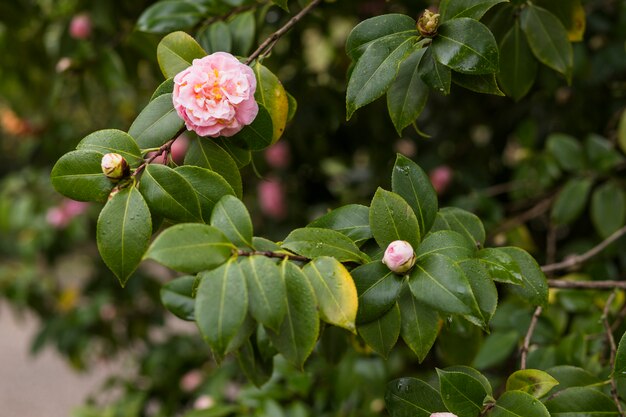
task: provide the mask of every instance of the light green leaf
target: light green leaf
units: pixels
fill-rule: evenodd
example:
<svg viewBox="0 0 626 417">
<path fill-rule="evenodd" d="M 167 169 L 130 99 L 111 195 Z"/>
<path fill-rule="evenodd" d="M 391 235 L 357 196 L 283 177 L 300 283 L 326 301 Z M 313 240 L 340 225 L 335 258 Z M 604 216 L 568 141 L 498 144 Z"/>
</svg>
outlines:
<svg viewBox="0 0 626 417">
<path fill-rule="evenodd" d="M 52 184 L 58 192 L 69 198 L 80 201 L 87 201 L 106 202 L 109 195 L 115 184 L 103 174 L 101 166 L 101 160 L 104 155 L 100 152 L 89 150 L 78 150 L 67 153 L 61 157 L 53 167 L 50 175 Z"/>
<path fill-rule="evenodd" d="M 400 32 L 411 32 L 416 35 L 416 24 L 415 20 L 408 16 L 403 14 L 387 14 L 367 19 L 358 24 L 350 33 L 346 42 L 346 53 L 351 59 L 356 61 L 373 42 L 381 38 Z"/>
<path fill-rule="evenodd" d="M 178 317 L 184 320 L 191 321 L 195 321 L 195 309 L 194 288 L 196 285 L 196 276 L 186 275 L 175 279 L 166 283 L 161 287 L 160 294 L 161 301 L 165 308 Z"/>
<path fill-rule="evenodd" d="M 396 303 L 387 313 L 378 319 L 369 323 L 357 326 L 358 333 L 369 347 L 382 356 L 386 358 L 398 339 L 400 332 L 401 324 L 400 309 Z"/>
<path fill-rule="evenodd" d="M 418 66 L 418 73 L 426 85 L 447 96 L 450 92 L 451 80 L 451 72 L 450 68 L 438 62 L 433 55 L 432 48 L 428 47 L 425 52 Z"/>
<path fill-rule="evenodd" d="M 129 129 L 129 133 L 137 142 L 141 148 L 150 148 L 159 147 L 164 144 L 169 140 L 175 137 L 177 132 L 183 127 L 183 121 L 178 115 L 173 106 L 172 98 L 172 94 L 167 93 L 157 97 L 147 105 L 137 117 Z"/>
<path fill-rule="evenodd" d="M 170 227 L 163 231 L 152 243 L 144 257 L 158 262 L 174 270 L 189 273 L 196 273 L 200 271 L 213 269 L 221 265 L 228 260 L 235 248 L 218 229 L 208 225 L 191 223 L 192 224 L 181 224 Z"/>
<path fill-rule="evenodd" d="M 379 318 L 391 308 L 396 302 L 402 288 L 403 279 L 392 272 L 381 261 L 374 261 L 358 267 L 352 270 L 351 274 L 357 290 L 358 298 L 358 304 L 357 323 L 361 324 L 369 322 Z"/>
<path fill-rule="evenodd" d="M 401 329 L 400 333 L 402 338 L 407 345 L 417 356 L 420 363 L 424 360 L 434 343 L 437 337 L 439 329 L 439 317 L 436 310 L 416 300 L 411 293 L 409 289 L 405 287 L 398 301 L 401 315 Z"/>
<path fill-rule="evenodd" d="M 315 292 L 319 307 L 321 320 L 333 325 L 344 328 L 356 334 L 355 319 L 357 314 L 358 304 L 357 290 L 354 282 L 348 270 L 339 262 L 335 258 L 329 257 L 319 257 L 304 266 L 302 270 L 309 280 Z"/>
<path fill-rule="evenodd" d="M 596 230 L 602 238 L 607 238 L 623 226 L 626 218 L 626 196 L 622 187 L 614 181 L 610 180 L 594 190 L 591 200 L 591 219 Z"/>
<path fill-rule="evenodd" d="M 124 157 L 131 167 L 137 167 L 144 161 L 139 148 L 133 138 L 125 132 L 114 129 L 107 129 L 94 132 L 83 138 L 76 148 L 79 150 L 92 150 L 103 154 L 112 153 L 117 153 Z"/>
<path fill-rule="evenodd" d="M 150 212 L 141 194 L 133 186 L 119 191 L 104 207 L 98 219 L 97 230 L 97 245 L 101 256 L 107 266 L 117 277 L 121 285 L 125 285 L 129 277 L 135 270 L 141 261 L 148 246 L 152 231 Z"/>
<path fill-rule="evenodd" d="M 506 383 L 506 391 L 517 390 L 525 392 L 536 398 L 540 398 L 545 395 L 554 387 L 560 383 L 548 373 L 537 369 L 526 369 L 522 370 L 518 370 L 509 376 Z"/>
<path fill-rule="evenodd" d="M 574 178 L 566 182 L 557 197 L 551 210 L 551 220 L 557 225 L 562 225 L 571 223 L 577 219 L 582 213 L 587 203 L 588 197 L 593 181 L 589 178 Z"/>
<path fill-rule="evenodd" d="M 257 82 L 257 88 L 255 92 L 255 98 L 259 105 L 264 107 L 270 115 L 272 124 L 272 131 L 270 144 L 275 143 L 283 134 L 289 114 L 289 102 L 286 91 L 278 78 L 269 69 L 257 62 L 253 68 Z"/>
<path fill-rule="evenodd" d="M 527 42 L 526 38 L 523 34 L 518 20 L 516 20 L 513 27 L 508 31 L 500 43 L 500 70 L 498 74 L 498 80 L 503 90 L 508 96 L 517 101 L 526 95 L 534 83 L 537 75 L 538 65 Z"/>
<path fill-rule="evenodd" d="M 287 303 L 287 295 L 284 281 L 279 268 L 273 261 L 266 257 L 262 256 L 251 256 L 241 260 L 240 265 L 242 272 L 246 278 L 248 290 L 250 313 L 254 319 L 275 331 L 279 330 L 286 313 Z"/>
<path fill-rule="evenodd" d="M 369 260 L 367 256 L 358 249 L 354 242 L 344 235 L 334 230 L 310 227 L 297 229 L 292 231 L 283 242 L 282 247 L 301 255 L 312 259 L 321 256 L 330 256 L 334 257 L 341 262 L 352 262 L 363 263 Z"/>
<path fill-rule="evenodd" d="M 189 148 L 185 156 L 184 165 L 193 165 L 211 170 L 222 176 L 230 185 L 235 192 L 236 197 L 242 198 L 242 184 L 241 175 L 237 165 L 229 153 L 222 148 L 213 140 L 196 137 L 191 143 Z"/>
<path fill-rule="evenodd" d="M 515 286 L 511 287 L 511 291 L 516 293 L 525 301 L 533 305 L 539 305 L 543 306 L 547 305 L 548 297 L 548 287 L 546 277 L 533 257 L 525 251 L 519 248 L 513 247 L 503 247 L 498 249 L 511 256 L 520 268 L 521 274 L 524 282 L 524 286 Z"/>
<path fill-rule="evenodd" d="M 335 230 L 343 234 L 352 240 L 358 245 L 373 237 L 369 223 L 369 208 L 365 206 L 356 204 L 350 204 L 331 211 L 308 224 L 307 227 L 325 228 Z"/>
<path fill-rule="evenodd" d="M 378 188 L 371 203 L 369 214 L 370 222 L 370 226 L 375 239 L 381 248 L 385 248 L 392 242 L 398 240 L 403 240 L 409 242 L 414 249 L 417 248 L 421 239 L 421 233 L 417 218 L 412 208 L 400 195 Z"/>
<path fill-rule="evenodd" d="M 201 58 L 207 55 L 200 45 L 196 42 L 194 38 L 184 32 L 178 31 L 166 35 L 157 46 L 157 59 L 162 72 L 167 79 L 173 77 L 191 65 L 193 60 L 197 58 Z"/>
<path fill-rule="evenodd" d="M 250 216 L 243 202 L 237 198 L 231 195 L 226 195 L 220 199 L 214 208 L 211 217 L 211 225 L 221 230 L 228 239 L 234 244 L 239 247 L 244 246 L 252 247 L 253 228 Z"/>
<path fill-rule="evenodd" d="M 501 365 L 504 361 L 508 359 L 513 352 L 518 347 L 518 342 L 521 338 L 516 331 L 501 332 L 499 331 L 494 331 L 489 335 L 488 335 L 474 359 L 473 366 L 479 369 L 486 369 Z"/>
<path fill-rule="evenodd" d="M 498 399 L 494 407 L 487 415 L 490 417 L 518 417 L 522 416 L 543 417 L 556 417 L 556 415 L 549 413 L 545 406 L 539 401 L 538 401 L 532 396 L 524 392 L 518 391 L 507 391 Z"/>
<path fill-rule="evenodd" d="M 439 7 L 440 18 L 442 22 L 453 19 L 464 17 L 480 20 L 485 13 L 494 6 L 500 3 L 507 2 L 509 0 L 442 0 Z"/>
<path fill-rule="evenodd" d="M 188 165 L 182 165 L 173 170 L 183 177 L 191 186 L 196 193 L 199 201 L 202 217 L 206 224 L 210 221 L 214 207 L 221 198 L 226 195 L 234 196 L 235 192 L 222 176 L 217 173 L 201 167 Z"/>
<path fill-rule="evenodd" d="M 388 382 L 385 397 L 385 402 L 388 411 L 392 417 L 430 417 L 433 413 L 447 411 L 440 394 L 437 390 L 427 383 L 421 380 L 414 378 L 401 378 Z"/>
</svg>

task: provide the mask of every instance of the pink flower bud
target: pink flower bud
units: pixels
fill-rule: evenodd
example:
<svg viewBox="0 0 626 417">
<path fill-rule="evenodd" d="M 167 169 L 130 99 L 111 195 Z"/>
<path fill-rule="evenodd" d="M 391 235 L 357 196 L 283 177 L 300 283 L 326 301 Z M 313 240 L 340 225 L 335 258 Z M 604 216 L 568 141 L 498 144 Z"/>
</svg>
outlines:
<svg viewBox="0 0 626 417">
<path fill-rule="evenodd" d="M 186 135 L 182 134 L 173 144 L 171 148 L 170 153 L 172 160 L 177 164 L 182 164 L 189 145 L 189 141 Z"/>
<path fill-rule="evenodd" d="M 46 217 L 46 222 L 51 226 L 57 229 L 62 229 L 66 227 L 70 220 L 67 215 L 62 208 L 58 207 L 53 207 L 47 210 Z"/>
<path fill-rule="evenodd" d="M 203 375 L 201 371 L 197 369 L 195 369 L 186 373 L 181 379 L 180 383 L 181 389 L 185 392 L 192 392 L 202 384 L 203 380 Z"/>
<path fill-rule="evenodd" d="M 174 78 L 173 103 L 178 114 L 185 122 L 187 129 L 195 131 L 199 136 L 217 137 L 222 136 L 229 137 L 234 135 L 255 119 L 258 112 L 258 105 L 255 100 L 254 95 L 256 88 L 256 79 L 252 69 L 248 66 L 239 62 L 233 55 L 223 52 L 217 52 L 200 59 L 194 59 L 192 65 L 179 73 Z"/>
<path fill-rule="evenodd" d="M 260 209 L 265 215 L 276 220 L 282 220 L 287 214 L 284 188 L 282 182 L 276 178 L 267 178 L 269 179 L 258 184 L 258 194 Z"/>
<path fill-rule="evenodd" d="M 438 413 L 433 413 L 429 416 L 432 417 L 458 417 L 458 416 L 452 413 L 446 412 L 436 412 Z"/>
<path fill-rule="evenodd" d="M 101 161 L 101 167 L 103 172 L 108 178 L 116 180 L 123 178 L 129 175 L 130 171 L 129 165 L 125 159 L 120 155 L 116 153 L 109 153 L 104 155 Z"/>
<path fill-rule="evenodd" d="M 414 265 L 416 261 L 416 256 L 412 247 L 407 241 L 397 240 L 390 243 L 385 251 L 382 262 L 392 271 L 396 273 L 402 274 L 410 270 Z"/>
<path fill-rule="evenodd" d="M 445 165 L 441 165 L 433 169 L 429 174 L 430 180 L 437 194 L 440 195 L 444 193 L 447 189 L 451 182 L 453 177 L 453 172 L 450 167 Z"/>
<path fill-rule="evenodd" d="M 91 18 L 86 14 L 78 14 L 71 19 L 69 30 L 70 36 L 75 39 L 87 39 L 91 34 L 92 29 L 92 25 Z"/>
<path fill-rule="evenodd" d="M 265 150 L 264 155 L 267 162 L 271 167 L 279 169 L 285 168 L 289 165 L 290 161 L 290 154 L 289 145 L 284 141 L 279 141 Z"/>
</svg>

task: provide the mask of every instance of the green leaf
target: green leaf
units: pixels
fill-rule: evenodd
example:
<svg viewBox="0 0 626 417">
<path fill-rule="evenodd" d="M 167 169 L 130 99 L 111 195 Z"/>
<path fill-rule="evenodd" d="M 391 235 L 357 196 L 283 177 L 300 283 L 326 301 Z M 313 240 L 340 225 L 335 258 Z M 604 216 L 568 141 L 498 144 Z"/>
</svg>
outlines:
<svg viewBox="0 0 626 417">
<path fill-rule="evenodd" d="M 273 261 L 266 257 L 262 256 L 251 256 L 241 260 L 240 265 L 242 271 L 246 279 L 248 289 L 250 313 L 254 319 L 275 331 L 279 330 L 285 316 L 287 304 L 286 299 L 287 295 L 284 281 L 279 268 Z"/>
<path fill-rule="evenodd" d="M 586 163 L 583 148 L 580 142 L 571 136 L 561 133 L 552 133 L 547 139 L 546 144 L 546 148 L 555 158 L 563 170 L 571 172 L 578 172 L 582 170 L 586 167 Z"/>
<path fill-rule="evenodd" d="M 584 144 L 590 166 L 602 172 L 609 172 L 624 161 L 624 157 L 616 150 L 613 143 L 605 138 L 595 134 L 591 134 L 586 137 Z"/>
<path fill-rule="evenodd" d="M 478 309 L 469 283 L 463 271 L 452 259 L 442 255 L 434 253 L 423 257 L 416 264 L 409 278 L 409 286 L 416 299 L 440 311 L 452 313 L 468 314 Z"/>
<path fill-rule="evenodd" d="M 416 163 L 400 154 L 397 154 L 396 159 L 392 173 L 392 191 L 402 197 L 412 208 L 417 218 L 422 236 L 426 234 L 431 228 L 437 214 L 438 202 L 436 193 L 428 176 Z"/>
<path fill-rule="evenodd" d="M 272 117 L 268 111 L 261 105 L 259 105 L 258 114 L 252 123 L 246 126 L 230 139 L 238 143 L 243 142 L 248 149 L 255 151 L 263 150 L 273 143 L 273 126 Z"/>
<path fill-rule="evenodd" d="M 152 231 L 151 218 L 149 209 L 141 195 L 133 186 L 119 191 L 103 208 L 98 219 L 97 228 L 97 245 L 100 254 L 105 263 L 118 279 L 121 285 L 125 286 L 128 279 L 138 266 L 149 244 Z"/>
<path fill-rule="evenodd" d="M 537 59 L 544 64 L 560 73 L 564 75 L 568 81 L 571 80 L 573 68 L 573 52 L 572 47 L 568 39 L 567 31 L 558 18 L 548 11 L 533 4 L 529 4 L 521 10 L 521 26 L 527 38 L 530 48 Z"/>
<path fill-rule="evenodd" d="M 273 370 L 273 359 L 265 360 L 260 353 L 258 347 L 252 340 L 248 340 L 237 352 L 237 357 L 239 365 L 244 373 L 255 386 L 260 387 L 266 383 L 271 377 Z"/>
<path fill-rule="evenodd" d="M 217 173 L 201 167 L 188 165 L 182 165 L 173 170 L 183 177 L 191 186 L 197 195 L 201 210 L 202 217 L 205 223 L 209 222 L 211 218 L 211 214 L 215 206 L 220 199 L 226 195 L 234 196 L 235 192 L 225 179 Z"/>
<path fill-rule="evenodd" d="M 594 191 L 591 200 L 591 219 L 596 230 L 602 238 L 606 238 L 623 226 L 626 218 L 626 197 L 622 188 L 616 182 L 609 180 Z"/>
<path fill-rule="evenodd" d="M 358 324 L 367 323 L 379 318 L 391 308 L 396 302 L 402 288 L 403 279 L 392 272 L 381 261 L 374 261 L 358 267 L 352 270 L 351 274 L 357 290 L 358 298 L 358 310 L 356 320 Z"/>
<path fill-rule="evenodd" d="M 178 317 L 184 320 L 191 321 L 195 321 L 195 300 L 193 294 L 196 281 L 196 276 L 185 275 L 172 280 L 166 283 L 161 287 L 160 294 L 161 301 L 165 308 Z"/>
<path fill-rule="evenodd" d="M 357 327 L 358 333 L 369 347 L 382 356 L 386 358 L 398 339 L 400 333 L 401 323 L 400 310 L 396 303 L 386 314 L 374 321 L 361 325 Z"/>
<path fill-rule="evenodd" d="M 288 0 L 272 0 L 272 2 L 284 10 L 288 12 L 289 11 L 288 6 Z"/>
<path fill-rule="evenodd" d="M 315 292 L 318 302 L 321 320 L 333 325 L 344 328 L 356 334 L 355 319 L 357 314 L 358 304 L 357 290 L 354 282 L 350 274 L 346 268 L 334 258 L 330 257 L 319 257 L 304 266 L 302 270 L 309 280 Z"/>
<path fill-rule="evenodd" d="M 287 311 L 279 332 L 268 330 L 268 334 L 273 344 L 284 357 L 298 368 L 302 368 L 304 363 L 313 350 L 319 334 L 319 318 L 316 306 L 315 294 L 305 275 L 293 262 L 283 261 L 281 265 L 281 273 L 285 282 L 287 293 Z"/>
<path fill-rule="evenodd" d="M 298 105 L 298 103 L 294 96 L 287 92 L 288 104 L 288 111 L 287 122 L 291 121 L 295 116 L 297 111 Z"/>
<path fill-rule="evenodd" d="M 174 84 L 173 77 L 170 77 L 161 83 L 157 88 L 152 95 L 150 99 L 150 101 L 152 101 L 158 97 L 165 94 L 172 93 L 173 91 Z"/>
<path fill-rule="evenodd" d="M 375 239 L 381 248 L 385 248 L 392 242 L 398 240 L 403 240 L 409 242 L 413 248 L 417 248 L 421 239 L 420 227 L 416 216 L 413 210 L 405 200 L 400 195 L 378 188 L 371 203 L 369 214 L 370 222 L 370 226 Z"/>
<path fill-rule="evenodd" d="M 245 246 L 252 247 L 253 228 L 250 216 L 243 202 L 237 198 L 231 195 L 226 195 L 220 199 L 213 209 L 210 224 L 222 231 L 227 238 L 234 244 L 240 247 Z"/>
<path fill-rule="evenodd" d="M 533 305 L 547 306 L 548 297 L 548 287 L 546 277 L 533 257 L 525 251 L 519 248 L 513 247 L 503 247 L 499 249 L 512 257 L 519 267 L 524 281 L 524 285 L 511 287 L 511 291 L 516 293 L 525 301 Z"/>
<path fill-rule="evenodd" d="M 350 204 L 331 211 L 308 224 L 307 227 L 311 227 L 331 229 L 340 232 L 352 240 L 358 245 L 373 237 L 369 223 L 369 208 L 365 206 L 356 204 Z"/>
<path fill-rule="evenodd" d="M 190 183 L 174 170 L 166 166 L 157 164 L 149 164 L 142 173 L 139 188 L 150 208 L 155 213 L 176 221 L 202 221 L 202 216 L 198 197 Z"/>
<path fill-rule="evenodd" d="M 445 95 L 450 94 L 451 78 L 451 70 L 446 66 L 438 62 L 433 55 L 432 48 L 428 47 L 418 66 L 418 73 L 425 84 L 437 91 Z"/>
<path fill-rule="evenodd" d="M 626 152 L 626 110 L 621 114 L 618 126 L 617 133 L 617 140 L 619 147 L 620 148 L 622 152 Z"/>
<path fill-rule="evenodd" d="M 501 365 L 504 361 L 510 358 L 510 356 L 517 347 L 520 339 L 519 334 L 515 331 L 502 332 L 498 331 L 494 331 L 489 335 L 488 335 L 474 359 L 473 366 L 479 369 L 487 369 Z"/>
<path fill-rule="evenodd" d="M 494 6 L 500 3 L 509 1 L 507 0 L 442 0 L 439 7 L 440 18 L 442 22 L 458 18 L 465 17 L 477 20 L 480 20 L 485 13 Z"/>
<path fill-rule="evenodd" d="M 163 231 L 152 243 L 144 257 L 156 261 L 169 268 L 186 273 L 196 273 L 200 271 L 212 269 L 224 264 L 232 254 L 234 247 L 218 229 L 207 225 L 190 223 L 192 224 L 181 224 L 170 227 Z"/>
<path fill-rule="evenodd" d="M 413 47 L 417 38 L 414 33 L 400 33 L 374 41 L 365 51 L 356 64 L 348 82 L 346 99 L 347 121 L 352 115 L 358 108 L 365 106 L 383 95 L 396 77 L 400 64 Z"/>
<path fill-rule="evenodd" d="M 359 59 L 365 50 L 375 41 L 381 38 L 401 32 L 411 32 L 415 34 L 416 23 L 414 19 L 404 14 L 387 14 L 367 19 L 358 24 L 350 33 L 346 42 L 346 53 L 353 61 Z"/>
<path fill-rule="evenodd" d="M 484 227 L 480 219 L 475 215 L 462 209 L 454 207 L 439 209 L 435 222 L 431 231 L 446 230 L 453 230 L 465 237 L 469 244 L 476 246 L 483 246 L 486 238 Z"/>
<path fill-rule="evenodd" d="M 467 320 L 476 325 L 481 326 L 485 331 L 489 331 L 487 325 L 496 311 L 498 300 L 498 293 L 494 283 L 487 271 L 477 259 L 467 259 L 458 263 L 465 275 L 469 283 L 472 290 L 472 294 L 476 301 L 477 306 L 471 314 L 464 316 Z"/>
<path fill-rule="evenodd" d="M 166 78 L 170 78 L 174 76 L 191 65 L 194 59 L 201 58 L 207 55 L 200 45 L 196 42 L 194 38 L 184 32 L 178 31 L 166 35 L 157 46 L 157 59 L 162 72 Z"/>
<path fill-rule="evenodd" d="M 137 167 L 144 161 L 139 148 L 133 138 L 125 132 L 114 129 L 98 130 L 90 134 L 81 140 L 76 148 L 79 150 L 90 150 L 98 152 L 102 154 L 113 153 L 117 153 L 124 157 L 131 167 Z"/>
<path fill-rule="evenodd" d="M 534 83 L 537 75 L 538 65 L 527 42 L 526 38 L 523 34 L 518 20 L 516 20 L 514 25 L 506 34 L 500 43 L 500 71 L 498 74 L 498 80 L 504 92 L 510 97 L 517 101 L 526 95 Z"/>
<path fill-rule="evenodd" d="M 518 370 L 509 376 L 506 383 L 506 391 L 516 390 L 525 392 L 536 398 L 540 398 L 545 395 L 554 387 L 560 383 L 548 373 L 537 369 L 526 369 L 522 370 Z"/>
<path fill-rule="evenodd" d="M 421 380 L 414 378 L 401 378 L 388 382 L 385 397 L 385 401 L 387 409 L 391 417 L 430 417 L 432 413 L 447 411 L 440 394 L 437 390 L 427 383 Z"/>
<path fill-rule="evenodd" d="M 212 140 L 227 152 L 236 164 L 238 168 L 246 167 L 251 161 L 251 151 L 237 146 L 228 138 L 219 137 Z"/>
<path fill-rule="evenodd" d="M 292 231 L 283 242 L 282 247 L 301 255 L 312 259 L 321 256 L 330 256 L 334 257 L 341 262 L 353 262 L 362 263 L 368 261 L 368 257 L 358 249 L 358 247 L 346 236 L 334 230 L 310 227 L 297 229 Z"/>
<path fill-rule="evenodd" d="M 618 385 L 618 389 L 619 387 L 621 392 L 622 388 L 626 386 L 626 333 L 624 333 L 621 338 L 617 348 L 613 370 L 612 374 Z"/>
<path fill-rule="evenodd" d="M 227 24 L 222 21 L 218 21 L 207 26 L 198 33 L 197 36 L 198 41 L 205 51 L 206 50 L 209 54 L 220 51 L 231 53 L 232 41 L 231 32 Z"/>
<path fill-rule="evenodd" d="M 428 234 L 418 247 L 416 253 L 418 260 L 423 257 L 433 253 L 438 253 L 446 256 L 458 261 L 473 257 L 476 250 L 476 246 L 469 244 L 468 240 L 458 233 L 451 230 L 443 230 Z"/>
<path fill-rule="evenodd" d="M 232 42 L 232 53 L 237 56 L 247 56 L 252 48 L 254 42 L 256 29 L 256 23 L 253 11 L 244 12 L 239 14 L 228 23 L 231 34 Z"/>
<path fill-rule="evenodd" d="M 211 271 L 200 272 L 199 276 L 201 280 L 197 292 L 195 314 L 197 324 L 203 337 L 217 358 L 221 359 L 228 351 L 229 344 L 237 334 L 246 317 L 248 306 L 248 295 L 244 277 L 237 263 L 232 260 Z"/>
<path fill-rule="evenodd" d="M 102 153 L 90 150 L 78 150 L 67 153 L 61 157 L 53 167 L 50 175 L 52 184 L 58 192 L 69 198 L 80 201 L 87 201 L 106 202 L 109 195 L 114 186 L 113 182 L 103 174 L 101 166 Z"/>
<path fill-rule="evenodd" d="M 283 134 L 286 124 L 289 112 L 289 102 L 286 91 L 278 78 L 269 69 L 257 62 L 253 68 L 257 82 L 257 88 L 255 92 L 255 98 L 258 103 L 266 109 L 271 117 L 272 127 L 271 144 L 275 143 Z"/>
<path fill-rule="evenodd" d="M 534 397 L 524 392 L 518 391 L 507 391 L 497 401 L 493 409 L 488 414 L 489 417 L 518 417 L 522 416 L 543 417 L 557 417 L 553 414 L 549 413 L 545 406 L 541 402 L 537 401 Z"/>
<path fill-rule="evenodd" d="M 403 129 L 414 122 L 421 113 L 425 106 L 428 96 L 429 90 L 419 75 L 418 69 L 418 65 L 423 56 L 426 49 L 422 48 L 414 51 L 401 63 L 397 77 L 387 92 L 387 105 L 390 116 L 399 136 L 401 136 Z"/>
<path fill-rule="evenodd" d="M 482 74 L 476 75 L 464 74 L 456 72 L 452 72 L 452 81 L 456 84 L 468 90 L 484 94 L 490 94 L 500 96 L 504 96 L 504 93 L 499 88 L 497 83 L 495 74 Z"/>
<path fill-rule="evenodd" d="M 172 1 L 165 0 L 156 3 L 147 8 L 141 15 L 137 22 L 137 30 L 145 32 L 156 33 L 166 33 L 191 27 L 200 21 L 203 16 L 203 12 L 201 8 L 192 2 L 180 1 Z"/>
<path fill-rule="evenodd" d="M 191 143 L 189 148 L 185 156 L 184 165 L 193 165 L 211 170 L 222 176 L 230 185 L 235 192 L 236 197 L 242 198 L 242 184 L 241 175 L 237 165 L 229 153 L 222 148 L 213 140 L 196 137 Z"/>
<path fill-rule="evenodd" d="M 417 356 L 420 363 L 424 360 L 434 343 L 437 337 L 439 329 L 439 317 L 436 310 L 417 301 L 412 295 L 409 289 L 405 287 L 398 301 L 401 315 L 401 329 L 400 333 L 402 338 L 407 345 Z"/>
<path fill-rule="evenodd" d="M 150 148 L 159 147 L 164 144 L 169 140 L 175 137 L 177 132 L 183 127 L 183 121 L 178 115 L 173 105 L 172 98 L 172 94 L 167 93 L 159 96 L 149 103 L 142 111 L 135 120 L 129 129 L 129 133 L 137 142 L 141 148 Z"/>
<path fill-rule="evenodd" d="M 588 371 L 574 366 L 566 365 L 560 365 L 562 366 L 557 366 L 547 369 L 547 373 L 554 377 L 559 383 L 552 392 L 555 390 L 560 390 L 576 386 L 586 386 L 595 385 L 601 382 L 599 378 L 593 375 Z"/>
<path fill-rule="evenodd" d="M 597 417 L 604 417 L 619 416 L 620 414 L 615 404 L 611 398 L 605 394 L 595 389 L 583 387 L 573 387 L 560 391 L 558 395 L 546 401 L 545 405 L 550 413 L 549 415 L 553 417 L 567 417 L 574 416 Z"/>
<path fill-rule="evenodd" d="M 436 369 L 438 375 L 442 399 L 448 410 L 455 414 L 470 417 L 478 417 L 483 407 L 483 401 L 486 396 L 490 394 L 485 388 L 482 381 L 467 373 L 455 371 L 448 371 Z"/>
<path fill-rule="evenodd" d="M 496 281 L 518 285 L 523 285 L 523 278 L 519 267 L 510 255 L 498 248 L 486 248 L 477 252 L 477 256 L 480 261 L 487 269 L 489 274 L 494 281 Z"/>
<path fill-rule="evenodd" d="M 470 74 L 486 74 L 498 72 L 499 53 L 495 39 L 487 27 L 474 19 L 462 17 L 447 21 L 440 25 L 437 37 L 434 38 L 431 46 L 433 54 L 437 61 L 458 72 Z"/>
<path fill-rule="evenodd" d="M 593 181 L 588 178 L 572 178 L 562 188 L 557 197 L 551 210 L 551 220 L 557 225 L 562 225 L 571 223 L 577 219 L 582 213 L 587 203 L 588 197 Z"/>
</svg>

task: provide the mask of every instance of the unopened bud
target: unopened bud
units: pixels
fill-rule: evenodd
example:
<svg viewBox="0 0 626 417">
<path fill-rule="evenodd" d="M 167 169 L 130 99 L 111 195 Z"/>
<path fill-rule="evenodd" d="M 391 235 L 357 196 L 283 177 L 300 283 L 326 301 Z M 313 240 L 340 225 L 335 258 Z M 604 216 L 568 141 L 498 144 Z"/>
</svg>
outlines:
<svg viewBox="0 0 626 417">
<path fill-rule="evenodd" d="M 130 168 L 126 160 L 120 155 L 116 153 L 109 153 L 104 155 L 101 161 L 101 167 L 103 172 L 108 178 L 116 180 L 126 177 L 130 174 Z"/>
<path fill-rule="evenodd" d="M 431 38 L 435 36 L 437 32 L 439 25 L 439 21 L 440 15 L 426 9 L 419 19 L 417 25 L 417 29 L 422 36 Z"/>
<path fill-rule="evenodd" d="M 402 274 L 410 270 L 414 265 L 416 261 L 416 255 L 410 243 L 401 240 L 397 240 L 390 243 L 385 251 L 382 262 L 392 271 L 399 274 Z"/>
</svg>

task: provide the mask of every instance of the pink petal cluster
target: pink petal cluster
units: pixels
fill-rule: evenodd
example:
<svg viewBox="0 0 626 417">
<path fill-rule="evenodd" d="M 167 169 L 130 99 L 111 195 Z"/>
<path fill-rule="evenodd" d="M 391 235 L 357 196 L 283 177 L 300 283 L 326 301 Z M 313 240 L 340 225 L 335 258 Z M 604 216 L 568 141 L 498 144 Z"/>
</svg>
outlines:
<svg viewBox="0 0 626 417">
<path fill-rule="evenodd" d="M 233 55 L 223 52 L 217 52 L 200 59 L 194 59 L 192 65 L 179 73 L 174 77 L 173 104 L 178 114 L 185 122 L 187 129 L 195 131 L 198 135 L 214 137 L 224 136 L 228 137 L 236 134 L 245 126 L 251 124 L 258 112 L 258 105 L 254 98 L 256 87 L 256 79 L 251 68 L 239 62 Z"/>
<path fill-rule="evenodd" d="M 86 211 L 89 207 L 89 203 L 81 202 L 69 199 L 64 199 L 58 206 L 50 208 L 47 212 L 46 217 L 47 223 L 51 226 L 58 229 L 63 229 L 68 226 L 68 225 L 73 218 L 78 216 Z"/>
<path fill-rule="evenodd" d="M 458 417 L 458 416 L 452 413 L 446 412 L 440 412 L 436 413 L 432 413 L 430 416 L 431 417 Z"/>
<path fill-rule="evenodd" d="M 69 30 L 70 36 L 75 39 L 84 39 L 88 38 L 91 34 L 92 28 L 92 24 L 90 16 L 86 14 L 78 14 L 71 19 Z"/>
<path fill-rule="evenodd" d="M 259 205 L 262 212 L 269 217 L 276 220 L 280 220 L 287 216 L 287 205 L 285 199 L 285 192 L 283 184 L 278 178 L 268 178 L 267 180 L 259 183 L 258 188 Z"/>
<path fill-rule="evenodd" d="M 411 269 L 414 265 L 416 260 L 416 256 L 412 247 L 407 241 L 397 240 L 390 243 L 385 251 L 382 262 L 392 271 L 398 273 L 404 273 Z"/>
<path fill-rule="evenodd" d="M 265 158 L 267 162 L 271 167 L 279 169 L 286 168 L 290 164 L 291 158 L 289 146 L 286 141 L 279 141 L 266 149 L 264 153 Z"/>
<path fill-rule="evenodd" d="M 453 172 L 451 168 L 445 165 L 441 165 L 433 169 L 429 174 L 430 180 L 437 194 L 440 195 L 444 193 L 447 189 L 451 183 L 453 178 Z"/>
</svg>

